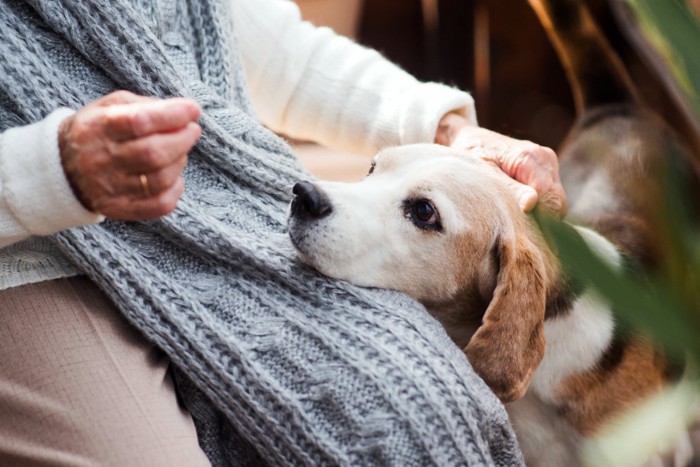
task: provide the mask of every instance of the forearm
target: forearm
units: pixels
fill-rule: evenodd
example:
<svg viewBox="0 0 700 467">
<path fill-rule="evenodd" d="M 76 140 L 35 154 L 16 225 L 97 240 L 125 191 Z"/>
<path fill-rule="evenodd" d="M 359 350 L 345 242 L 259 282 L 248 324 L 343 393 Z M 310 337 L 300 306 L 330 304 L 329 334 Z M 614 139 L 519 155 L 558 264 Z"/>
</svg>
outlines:
<svg viewBox="0 0 700 467">
<path fill-rule="evenodd" d="M 99 222 L 103 217 L 86 210 L 75 197 L 63 172 L 60 160 L 57 138 L 59 123 L 66 117 L 72 114 L 71 110 L 63 109 L 51 114 L 43 120 L 32 125 L 11 129 L 0 134 L 0 248 L 34 235 L 48 235 L 69 228 Z"/>
<path fill-rule="evenodd" d="M 296 137 L 314 140 L 334 148 L 370 154 L 385 146 L 433 141 L 441 118 L 448 112 L 457 112 L 475 124 L 476 120 L 471 96 L 450 87 L 434 83 L 422 83 L 385 59 L 375 51 L 360 46 L 326 28 L 317 28 L 301 21 L 297 7 L 293 3 L 279 0 L 237 0 L 235 16 L 248 81 L 259 118 L 274 130 Z"/>
</svg>

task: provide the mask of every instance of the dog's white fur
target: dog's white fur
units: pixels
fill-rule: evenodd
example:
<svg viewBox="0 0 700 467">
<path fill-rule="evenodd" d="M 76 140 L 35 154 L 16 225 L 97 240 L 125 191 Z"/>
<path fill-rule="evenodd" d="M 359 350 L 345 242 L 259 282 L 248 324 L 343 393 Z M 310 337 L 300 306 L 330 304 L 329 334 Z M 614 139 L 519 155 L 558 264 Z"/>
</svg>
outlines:
<svg viewBox="0 0 700 467">
<path fill-rule="evenodd" d="M 531 387 L 534 393 L 545 402 L 557 403 L 556 390 L 565 379 L 573 374 L 585 372 L 595 366 L 606 350 L 613 337 L 614 325 L 612 312 L 609 306 L 600 299 L 594 291 L 589 289 L 574 301 L 571 312 L 563 316 L 551 318 L 545 321 L 545 335 L 547 344 L 545 355 L 532 380 Z M 620 267 L 621 255 L 610 242 L 592 230 L 581 227 L 576 228 L 593 252 L 608 261 L 610 265 L 616 268 Z"/>
<path fill-rule="evenodd" d="M 300 225 L 292 218 L 290 222 L 290 234 L 297 248 L 307 262 L 326 275 L 352 282 L 358 285 L 380 287 L 404 291 L 419 301 L 441 300 L 455 295 L 462 284 L 461 274 L 464 268 L 478 269 L 492 242 L 497 228 L 507 226 L 510 201 L 504 194 L 504 187 L 496 181 L 500 175 L 481 160 L 456 156 L 454 152 L 444 147 L 415 145 L 389 149 L 376 156 L 374 173 L 358 183 L 314 182 L 332 200 L 333 212 L 330 217 L 314 224 L 312 228 Z M 406 217 L 401 204 L 409 198 L 428 198 L 438 207 L 446 236 L 418 230 Z M 473 242 L 469 252 L 455 252 L 454 238 L 468 231 Z"/>
</svg>

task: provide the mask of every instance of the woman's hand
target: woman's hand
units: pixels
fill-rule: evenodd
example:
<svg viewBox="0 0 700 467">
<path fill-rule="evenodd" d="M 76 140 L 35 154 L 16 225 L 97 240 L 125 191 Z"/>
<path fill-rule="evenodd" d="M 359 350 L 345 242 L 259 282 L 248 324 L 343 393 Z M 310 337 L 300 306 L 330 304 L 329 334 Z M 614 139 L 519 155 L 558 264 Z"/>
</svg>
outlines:
<svg viewBox="0 0 700 467">
<path fill-rule="evenodd" d="M 195 102 L 185 98 L 175 98 L 163 100 L 139 96 L 126 91 L 117 91 L 89 104 L 61 123 L 58 136 L 62 166 L 76 196 L 87 209 L 113 219 L 134 221 L 161 217 L 173 211 L 184 189 L 184 182 L 181 175 L 187 161 L 187 155 L 201 135 L 201 129 L 197 123 L 201 110 Z"/>
<path fill-rule="evenodd" d="M 492 162 L 511 178 L 511 187 L 523 211 L 529 212 L 536 204 L 557 216 L 565 216 L 567 209 L 567 202 L 565 193 L 560 181 L 557 155 L 550 149 L 528 141 L 514 139 L 486 129 L 475 126 L 459 114 L 449 113 L 441 119 L 435 142 L 441 144 L 474 153 L 486 160 Z"/>
</svg>

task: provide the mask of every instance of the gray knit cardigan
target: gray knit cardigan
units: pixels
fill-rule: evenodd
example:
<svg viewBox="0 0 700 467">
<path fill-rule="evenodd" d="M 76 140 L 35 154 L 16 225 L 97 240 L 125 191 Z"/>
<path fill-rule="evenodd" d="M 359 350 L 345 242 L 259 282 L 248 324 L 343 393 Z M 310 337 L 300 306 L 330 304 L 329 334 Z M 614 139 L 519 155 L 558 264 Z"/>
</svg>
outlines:
<svg viewBox="0 0 700 467">
<path fill-rule="evenodd" d="M 521 465 L 522 459 L 503 407 L 477 376 L 441 328 L 419 305 L 394 292 L 358 288 L 320 276 L 297 261 L 284 233 L 287 204 L 294 181 L 311 176 L 303 171 L 287 146 L 253 119 L 232 30 L 232 0 L 0 0 L 0 129 L 36 122 L 61 105 L 76 108 L 119 87 L 149 96 L 189 96 L 201 103 L 203 136 L 192 153 L 185 175 L 187 189 L 174 213 L 160 220 L 137 223 L 112 222 L 61 232 L 50 239 L 63 253 L 106 292 L 132 324 L 164 351 L 173 362 L 180 395 L 195 419 L 201 444 L 214 465 L 274 464 L 279 465 Z"/>
</svg>

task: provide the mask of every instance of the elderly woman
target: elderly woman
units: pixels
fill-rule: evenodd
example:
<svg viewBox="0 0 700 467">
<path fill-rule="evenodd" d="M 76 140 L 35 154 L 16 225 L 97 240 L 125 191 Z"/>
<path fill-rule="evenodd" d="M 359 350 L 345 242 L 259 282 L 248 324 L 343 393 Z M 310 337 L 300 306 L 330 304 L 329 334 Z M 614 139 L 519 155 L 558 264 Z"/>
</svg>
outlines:
<svg viewBox="0 0 700 467">
<path fill-rule="evenodd" d="M 335 148 L 372 153 L 382 147 L 420 141 L 479 148 L 513 178 L 514 192 L 527 210 L 542 196 L 556 210 L 566 209 L 552 151 L 478 128 L 470 95 L 439 84 L 419 82 L 372 51 L 302 21 L 293 3 L 280 0 L 0 0 L 0 356 L 0 464 L 125 465 L 277 464 L 422 465 L 482 464 L 515 465 L 522 461 L 504 410 L 438 325 L 419 305 L 394 292 L 362 289 L 325 278 L 297 263 L 283 232 L 291 185 L 307 177 L 287 145 L 258 122 L 295 137 L 310 138 Z"/>
</svg>

